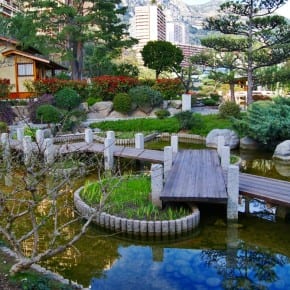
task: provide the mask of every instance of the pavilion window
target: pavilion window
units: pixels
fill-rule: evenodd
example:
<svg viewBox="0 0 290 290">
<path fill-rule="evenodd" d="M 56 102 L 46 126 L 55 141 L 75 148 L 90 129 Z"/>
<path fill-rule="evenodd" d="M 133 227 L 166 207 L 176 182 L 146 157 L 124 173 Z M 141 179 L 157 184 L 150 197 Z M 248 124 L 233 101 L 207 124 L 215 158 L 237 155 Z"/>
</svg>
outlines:
<svg viewBox="0 0 290 290">
<path fill-rule="evenodd" d="M 33 76 L 33 64 L 31 63 L 24 63 L 22 64 L 18 64 L 18 76 Z"/>
</svg>

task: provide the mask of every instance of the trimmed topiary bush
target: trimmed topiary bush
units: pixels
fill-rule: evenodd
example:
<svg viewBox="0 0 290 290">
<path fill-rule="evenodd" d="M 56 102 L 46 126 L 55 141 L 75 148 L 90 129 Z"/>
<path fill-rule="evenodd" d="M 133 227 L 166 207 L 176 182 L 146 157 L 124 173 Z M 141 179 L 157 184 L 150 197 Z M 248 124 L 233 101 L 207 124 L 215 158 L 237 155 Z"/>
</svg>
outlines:
<svg viewBox="0 0 290 290">
<path fill-rule="evenodd" d="M 49 94 L 45 94 L 40 97 L 39 97 L 37 101 L 35 101 L 32 99 L 29 101 L 28 106 L 28 111 L 31 122 L 35 123 L 37 122 L 37 118 L 36 113 L 38 107 L 42 105 L 47 104 L 53 105 L 55 100 L 54 99 L 53 95 Z"/>
<path fill-rule="evenodd" d="M 57 123 L 61 121 L 62 115 L 59 109 L 51 105 L 47 104 L 48 105 L 42 105 L 37 108 L 36 115 L 37 119 L 42 123 Z"/>
<path fill-rule="evenodd" d="M 240 109 L 239 105 L 234 102 L 230 101 L 227 101 L 223 103 L 219 106 L 219 114 L 221 118 L 227 118 L 231 117 L 238 118 L 240 117 Z"/>
<path fill-rule="evenodd" d="M 56 93 L 55 96 L 56 107 L 67 110 L 71 110 L 74 109 L 79 106 L 81 102 L 81 98 L 77 92 L 74 89 L 70 88 L 63 88 Z"/>
<path fill-rule="evenodd" d="M 113 106 L 114 110 L 123 114 L 127 114 L 131 111 L 132 105 L 132 100 L 129 94 L 125 93 L 118 93 L 120 94 L 116 94 L 113 100 Z"/>
<path fill-rule="evenodd" d="M 149 113 L 153 108 L 154 107 L 161 104 L 163 100 L 162 94 L 158 91 L 155 90 L 148 86 L 137 86 L 135 87 L 130 89 L 129 92 L 130 97 L 131 95 L 132 101 L 135 105 L 136 104 L 139 109 L 146 113 Z"/>
</svg>

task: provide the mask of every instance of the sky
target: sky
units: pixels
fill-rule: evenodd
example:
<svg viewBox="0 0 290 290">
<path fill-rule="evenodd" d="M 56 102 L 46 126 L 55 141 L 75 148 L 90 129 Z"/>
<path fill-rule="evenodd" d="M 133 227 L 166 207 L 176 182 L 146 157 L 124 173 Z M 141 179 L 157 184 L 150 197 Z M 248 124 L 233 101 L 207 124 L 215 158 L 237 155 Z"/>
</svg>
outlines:
<svg viewBox="0 0 290 290">
<path fill-rule="evenodd" d="M 285 17 L 290 18 L 290 0 L 288 0 L 288 2 L 284 5 L 283 6 L 283 7 L 278 10 L 280 15 L 284 16 Z M 211 1 L 209 0 L 183 0 L 183 2 L 184 2 L 191 5 L 196 4 L 201 4 L 206 3 Z"/>
</svg>

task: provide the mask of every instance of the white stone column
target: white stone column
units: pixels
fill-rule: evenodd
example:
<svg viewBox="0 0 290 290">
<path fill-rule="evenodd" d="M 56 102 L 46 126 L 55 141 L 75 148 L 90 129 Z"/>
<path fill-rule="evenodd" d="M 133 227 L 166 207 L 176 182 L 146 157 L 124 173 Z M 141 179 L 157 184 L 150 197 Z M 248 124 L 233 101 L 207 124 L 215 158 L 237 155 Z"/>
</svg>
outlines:
<svg viewBox="0 0 290 290">
<path fill-rule="evenodd" d="M 35 134 L 36 140 L 36 142 L 40 148 L 43 148 L 44 142 L 44 131 L 40 129 L 39 129 L 37 130 L 36 131 L 36 136 Z"/>
<path fill-rule="evenodd" d="M 53 144 L 53 139 L 51 138 L 46 138 L 48 139 L 44 139 L 44 155 L 45 161 L 46 163 L 52 165 L 55 159 L 55 148 Z"/>
<path fill-rule="evenodd" d="M 8 133 L 2 133 L 1 136 L 1 140 L 2 150 L 3 150 L 2 152 L 3 160 L 6 164 L 6 166 L 8 166 L 10 154 L 9 140 L 9 136 Z"/>
<path fill-rule="evenodd" d="M 164 149 L 164 179 L 165 181 L 167 177 L 170 170 L 171 170 L 173 161 L 173 154 L 172 147 L 170 146 L 165 146 Z"/>
<path fill-rule="evenodd" d="M 85 131 L 85 141 L 88 145 L 89 144 L 93 143 L 93 134 L 92 129 L 88 128 L 86 128 Z"/>
<path fill-rule="evenodd" d="M 231 165 L 228 167 L 227 180 L 227 190 L 228 194 L 227 209 L 227 218 L 230 220 L 238 220 L 238 209 L 239 189 L 239 167 L 235 165 Z"/>
<path fill-rule="evenodd" d="M 24 136 L 23 139 L 23 147 L 24 161 L 25 165 L 29 165 L 30 161 L 31 163 L 32 155 L 32 143 L 31 136 Z"/>
<path fill-rule="evenodd" d="M 230 147 L 228 146 L 222 146 L 221 151 L 221 166 L 223 170 L 227 170 L 230 164 Z"/>
<path fill-rule="evenodd" d="M 112 144 L 110 145 L 114 148 L 112 149 L 114 152 L 115 148 L 115 138 L 116 140 L 115 136 L 115 132 L 113 131 L 107 131 L 106 134 L 106 138 L 110 139 L 112 140 Z"/>
<path fill-rule="evenodd" d="M 24 129 L 22 126 L 21 128 L 17 128 L 16 130 L 17 134 L 17 140 L 21 142 L 23 141 L 24 133 Z"/>
<path fill-rule="evenodd" d="M 176 135 L 172 135 L 171 138 L 171 143 L 172 151 L 173 153 L 177 153 L 178 151 L 178 136 Z"/>
<path fill-rule="evenodd" d="M 216 138 L 218 138 L 217 141 L 217 151 L 220 158 L 221 156 L 222 147 L 225 146 L 225 140 L 224 136 L 220 135 Z"/>
<path fill-rule="evenodd" d="M 136 134 L 135 135 L 135 148 L 138 149 L 144 149 L 144 135 L 142 133 L 138 133 Z"/>
<path fill-rule="evenodd" d="M 104 160 L 105 170 L 111 170 L 113 168 L 114 164 L 114 155 L 113 157 L 114 149 L 114 140 L 110 138 L 106 138 L 104 142 L 104 147 L 105 145 L 104 152 Z"/>
<path fill-rule="evenodd" d="M 151 188 L 152 192 L 151 193 L 152 203 L 157 206 L 161 208 L 162 207 L 162 203 L 160 199 L 160 195 L 163 189 L 163 166 L 160 164 L 152 164 L 151 167 Z"/>
<path fill-rule="evenodd" d="M 191 111 L 191 95 L 189 94 L 182 94 L 182 111 Z"/>
</svg>

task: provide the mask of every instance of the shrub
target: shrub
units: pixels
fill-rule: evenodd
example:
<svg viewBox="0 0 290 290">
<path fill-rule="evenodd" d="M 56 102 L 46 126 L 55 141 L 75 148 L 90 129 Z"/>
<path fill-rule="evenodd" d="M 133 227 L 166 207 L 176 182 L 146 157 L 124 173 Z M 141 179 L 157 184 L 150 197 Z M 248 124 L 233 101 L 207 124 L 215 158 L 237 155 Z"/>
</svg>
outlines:
<svg viewBox="0 0 290 290">
<path fill-rule="evenodd" d="M 167 100 L 176 99 L 178 94 L 179 95 L 182 94 L 183 88 L 181 81 L 178 79 L 158 79 L 154 85 L 153 88 L 154 89 L 161 92 L 165 100 L 166 99 Z"/>
<path fill-rule="evenodd" d="M 148 86 L 138 86 L 129 90 L 129 94 L 132 98 L 132 102 L 137 105 L 138 108 L 146 113 L 150 112 L 154 106 L 156 106 L 160 104 L 163 100 L 163 98 L 160 92 L 153 89 Z"/>
<path fill-rule="evenodd" d="M 55 94 L 56 107 L 67 110 L 71 110 L 79 106 L 81 102 L 81 99 L 79 95 L 74 89 L 70 88 L 63 88 Z"/>
<path fill-rule="evenodd" d="M 0 121 L 7 123 L 9 125 L 11 125 L 12 124 L 15 117 L 16 116 L 12 109 L 12 108 L 9 102 L 4 101 L 0 101 Z"/>
<path fill-rule="evenodd" d="M 99 99 L 94 97 L 90 97 L 86 100 L 88 104 L 88 106 L 92 106 L 97 102 L 101 99 Z"/>
<path fill-rule="evenodd" d="M 31 98 L 28 104 L 28 110 L 30 121 L 35 123 L 37 122 L 37 118 L 36 113 L 38 107 L 42 105 L 47 104 L 53 105 L 54 103 L 54 99 L 53 95 L 49 94 L 45 94 L 40 97 L 39 97 L 37 101 L 35 101 L 32 99 Z"/>
<path fill-rule="evenodd" d="M 26 136 L 30 136 L 33 141 L 37 140 L 36 139 L 36 133 L 37 129 L 35 128 L 29 127 L 25 127 L 24 130 L 24 135 Z"/>
<path fill-rule="evenodd" d="M 187 130 L 192 128 L 194 124 L 194 117 L 192 112 L 188 111 L 184 111 L 177 114 L 175 116 L 177 119 L 178 120 L 180 129 L 182 129 Z"/>
<path fill-rule="evenodd" d="M 120 93 L 116 95 L 115 96 L 113 102 L 114 111 L 115 110 L 119 112 L 124 114 L 128 114 L 131 110 L 132 106 L 132 100 L 128 93 Z"/>
<path fill-rule="evenodd" d="M 85 112 L 81 110 L 75 109 L 76 110 L 69 111 L 66 115 L 64 119 L 64 121 L 62 125 L 62 131 L 66 132 L 69 131 L 75 131 L 81 123 L 83 121 L 86 119 L 86 114 Z"/>
<path fill-rule="evenodd" d="M 213 106 L 217 105 L 217 101 L 211 98 L 204 98 L 202 101 L 204 105 L 209 106 Z"/>
<path fill-rule="evenodd" d="M 10 80 L 8 79 L 0 79 L 0 99 L 7 99 L 9 95 L 10 89 L 11 89 Z"/>
<path fill-rule="evenodd" d="M 138 79 L 136 78 L 124 76 L 113 76 L 106 75 L 98 77 L 92 78 L 92 84 L 93 90 L 97 91 L 104 101 L 105 100 L 113 100 L 114 95 L 118 94 L 119 93 L 126 93 L 130 90 L 129 89 L 137 85 L 138 83 Z"/>
<path fill-rule="evenodd" d="M 5 122 L 1 122 L 0 120 L 0 133 L 6 133 L 8 129 L 8 126 Z"/>
<path fill-rule="evenodd" d="M 168 110 L 164 109 L 159 109 L 161 110 L 157 110 L 155 113 L 155 115 L 156 115 L 158 119 L 163 119 L 169 116 L 170 116 L 170 112 Z"/>
<path fill-rule="evenodd" d="M 56 123 L 60 122 L 62 115 L 60 111 L 55 107 L 51 105 L 47 104 L 46 105 L 42 105 L 37 108 L 36 115 L 37 119 L 42 123 L 42 122 L 47 123 Z"/>
<path fill-rule="evenodd" d="M 247 113 L 242 120 L 236 120 L 234 123 L 234 127 L 238 130 L 241 135 L 246 135 L 269 147 L 275 146 L 278 143 L 284 140 L 290 139 L 290 99 L 278 97 L 271 101 L 260 101 L 252 103 L 248 109 Z"/>
<path fill-rule="evenodd" d="M 240 109 L 239 105 L 234 102 L 230 101 L 227 101 L 223 103 L 219 106 L 219 114 L 221 118 L 227 118 L 231 117 L 238 118 L 240 117 Z"/>
</svg>

